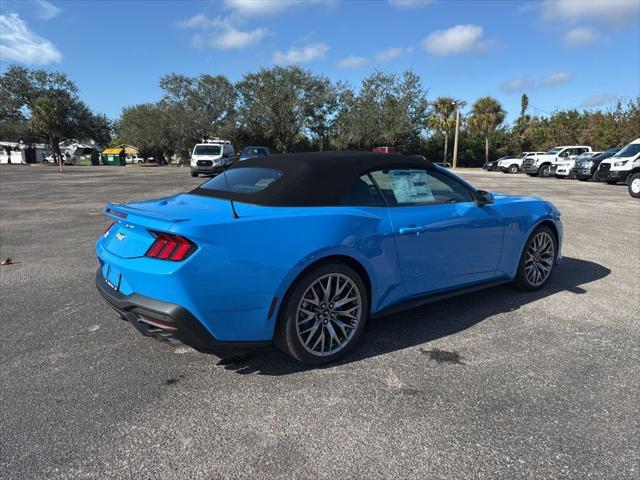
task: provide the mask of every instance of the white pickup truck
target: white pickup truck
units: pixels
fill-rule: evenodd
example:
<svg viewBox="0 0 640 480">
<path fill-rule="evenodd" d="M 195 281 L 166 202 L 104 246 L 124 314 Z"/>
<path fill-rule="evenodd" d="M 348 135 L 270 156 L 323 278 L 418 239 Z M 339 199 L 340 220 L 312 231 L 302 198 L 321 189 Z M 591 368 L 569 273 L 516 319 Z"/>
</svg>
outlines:
<svg viewBox="0 0 640 480">
<path fill-rule="evenodd" d="M 140 164 L 144 163 L 144 158 L 132 155 L 129 155 L 125 158 L 126 164 Z"/>
<path fill-rule="evenodd" d="M 548 177 L 555 174 L 555 170 L 559 161 L 573 159 L 586 152 L 592 152 L 591 146 L 575 145 L 569 146 L 558 146 L 541 155 L 528 159 L 523 162 L 523 169 L 529 176 L 537 176 Z"/>
<path fill-rule="evenodd" d="M 565 159 L 558 161 L 555 171 L 555 176 L 559 178 L 575 178 L 574 171 L 575 167 L 577 163 L 582 161 L 587 160 L 596 155 L 603 152 L 596 152 L 592 151 L 590 152 L 586 152 L 574 158 Z M 552 174 L 555 170 L 552 167 Z"/>
</svg>

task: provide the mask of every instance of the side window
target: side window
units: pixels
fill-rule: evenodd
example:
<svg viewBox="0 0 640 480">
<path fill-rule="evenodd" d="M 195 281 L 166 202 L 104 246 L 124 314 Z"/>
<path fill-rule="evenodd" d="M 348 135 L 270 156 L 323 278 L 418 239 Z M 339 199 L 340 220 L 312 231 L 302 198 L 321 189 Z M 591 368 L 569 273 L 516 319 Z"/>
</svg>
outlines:
<svg viewBox="0 0 640 480">
<path fill-rule="evenodd" d="M 418 169 L 391 169 L 372 172 L 370 175 L 380 188 L 389 205 L 424 205 L 469 202 L 473 201 L 473 196 L 470 190 L 464 185 L 452 178 L 436 171 L 429 171 Z"/>
<path fill-rule="evenodd" d="M 363 206 L 367 205 L 372 206 L 386 206 L 385 202 L 377 188 L 368 175 L 364 175 L 357 180 L 356 180 L 350 190 L 345 196 L 342 204 L 349 205 L 356 205 Z"/>
</svg>

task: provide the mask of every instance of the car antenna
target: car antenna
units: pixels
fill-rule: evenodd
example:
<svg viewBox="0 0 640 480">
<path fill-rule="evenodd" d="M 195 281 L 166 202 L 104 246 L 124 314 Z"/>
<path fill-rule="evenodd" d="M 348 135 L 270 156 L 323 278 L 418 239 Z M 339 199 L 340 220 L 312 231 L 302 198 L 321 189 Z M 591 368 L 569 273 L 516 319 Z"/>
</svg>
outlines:
<svg viewBox="0 0 640 480">
<path fill-rule="evenodd" d="M 225 182 L 231 207 L 232 215 L 234 219 L 238 219 L 239 217 L 236 211 L 233 199 L 232 199 L 228 181 L 226 173 L 227 168 L 224 164 L 223 167 L 223 175 Z"/>
</svg>

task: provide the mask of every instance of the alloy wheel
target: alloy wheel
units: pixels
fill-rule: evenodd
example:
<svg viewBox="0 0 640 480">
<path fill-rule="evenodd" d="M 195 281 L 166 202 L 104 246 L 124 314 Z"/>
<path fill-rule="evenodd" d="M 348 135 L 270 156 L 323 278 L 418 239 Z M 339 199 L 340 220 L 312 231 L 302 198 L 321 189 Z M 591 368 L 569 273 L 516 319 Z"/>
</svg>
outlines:
<svg viewBox="0 0 640 480">
<path fill-rule="evenodd" d="M 631 190 L 634 194 L 640 194 L 640 177 L 637 177 L 633 179 L 630 186 Z"/>
<path fill-rule="evenodd" d="M 548 232 L 543 231 L 535 235 L 531 240 L 527 249 L 525 261 L 525 273 L 527 280 L 532 286 L 536 287 L 543 284 L 548 278 L 551 272 L 555 258 L 555 247 L 554 240 Z"/>
<path fill-rule="evenodd" d="M 363 313 L 362 296 L 357 284 L 348 276 L 340 273 L 332 273 L 322 276 L 316 280 L 307 288 L 298 305 L 296 313 L 296 331 L 298 338 L 305 349 L 310 353 L 317 356 L 324 356 L 331 355 L 341 350 L 348 345 L 362 318 Z"/>
</svg>

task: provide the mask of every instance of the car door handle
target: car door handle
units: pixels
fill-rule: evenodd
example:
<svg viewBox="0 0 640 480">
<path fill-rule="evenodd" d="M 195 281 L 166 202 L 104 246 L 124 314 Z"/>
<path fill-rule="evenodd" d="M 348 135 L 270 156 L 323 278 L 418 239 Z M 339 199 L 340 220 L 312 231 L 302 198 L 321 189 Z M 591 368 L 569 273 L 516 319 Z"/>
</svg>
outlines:
<svg viewBox="0 0 640 480">
<path fill-rule="evenodd" d="M 404 227 L 399 229 L 399 233 L 402 235 L 412 234 L 414 233 L 418 234 L 425 231 L 425 227 L 421 226 L 411 226 L 409 227 Z"/>
</svg>

